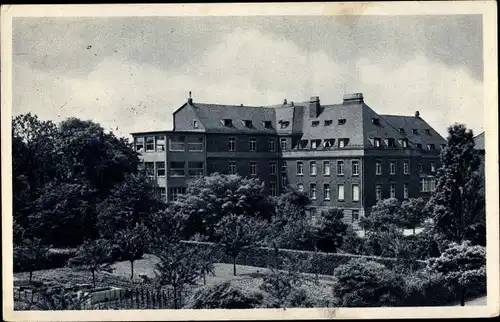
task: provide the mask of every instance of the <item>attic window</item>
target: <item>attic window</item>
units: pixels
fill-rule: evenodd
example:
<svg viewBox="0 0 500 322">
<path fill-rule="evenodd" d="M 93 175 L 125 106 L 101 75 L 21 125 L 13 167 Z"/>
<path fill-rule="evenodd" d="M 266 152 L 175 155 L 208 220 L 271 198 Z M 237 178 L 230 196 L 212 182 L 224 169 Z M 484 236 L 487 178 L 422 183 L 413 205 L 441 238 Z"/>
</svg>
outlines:
<svg viewBox="0 0 500 322">
<path fill-rule="evenodd" d="M 283 129 L 288 127 L 289 126 L 289 122 L 287 121 L 280 121 L 281 127 Z"/>
<path fill-rule="evenodd" d="M 417 144 L 417 148 L 422 149 L 422 144 L 418 143 L 420 144 Z"/>
<path fill-rule="evenodd" d="M 339 148 L 344 148 L 348 143 L 349 139 L 343 138 L 338 140 L 338 144 Z"/>
<path fill-rule="evenodd" d="M 232 125 L 232 120 L 230 119 L 224 119 L 222 120 L 224 125 L 224 126 L 229 127 L 233 126 Z"/>
<path fill-rule="evenodd" d="M 199 121 L 195 120 L 193 122 L 193 127 L 194 129 L 198 129 L 198 122 Z"/>
<path fill-rule="evenodd" d="M 268 128 L 272 128 L 272 122 L 270 121 L 264 121 L 264 127 L 270 129 Z"/>
<path fill-rule="evenodd" d="M 300 149 L 304 149 L 307 148 L 308 142 L 308 140 L 300 140 L 300 141 L 299 145 Z"/>
<path fill-rule="evenodd" d="M 312 121 L 312 126 L 315 127 L 319 125 L 319 121 Z"/>
<path fill-rule="evenodd" d="M 387 144 L 389 148 L 395 148 L 395 139 L 393 138 L 388 138 L 387 141 L 388 143 Z"/>
<path fill-rule="evenodd" d="M 402 148 L 407 148 L 408 146 L 408 140 L 406 139 L 401 139 L 399 140 L 399 144 L 400 144 Z"/>
<path fill-rule="evenodd" d="M 374 138 L 374 146 L 377 147 L 381 147 L 381 139 L 379 138 Z"/>
<path fill-rule="evenodd" d="M 253 125 L 252 126 L 252 121 L 250 120 L 244 120 L 244 123 L 245 127 L 251 128 Z"/>
<path fill-rule="evenodd" d="M 427 144 L 427 147 L 429 151 L 434 151 L 435 149 L 435 145 L 433 144 Z"/>
<path fill-rule="evenodd" d="M 378 125 L 380 124 L 380 120 L 377 118 L 373 118 L 372 121 L 373 124 Z"/>
<path fill-rule="evenodd" d="M 412 133 L 418 135 L 418 130 L 416 129 L 412 129 Z"/>
<path fill-rule="evenodd" d="M 336 140 L 332 139 L 325 139 L 324 142 L 324 147 L 326 148 L 330 148 L 334 146 L 334 141 Z"/>
<path fill-rule="evenodd" d="M 328 126 L 332 124 L 332 120 L 325 120 L 324 123 L 325 126 Z"/>
<path fill-rule="evenodd" d="M 321 142 L 321 140 L 319 139 L 315 139 L 317 140 L 311 140 L 311 149 L 316 149 L 320 146 Z"/>
<path fill-rule="evenodd" d="M 403 134 L 405 133 L 405 129 L 403 128 L 399 128 L 399 132 Z"/>
<path fill-rule="evenodd" d="M 427 135 L 431 135 L 431 133 L 429 129 L 426 129 L 425 132 Z"/>
<path fill-rule="evenodd" d="M 338 125 L 344 125 L 346 123 L 346 119 L 338 119 Z"/>
</svg>

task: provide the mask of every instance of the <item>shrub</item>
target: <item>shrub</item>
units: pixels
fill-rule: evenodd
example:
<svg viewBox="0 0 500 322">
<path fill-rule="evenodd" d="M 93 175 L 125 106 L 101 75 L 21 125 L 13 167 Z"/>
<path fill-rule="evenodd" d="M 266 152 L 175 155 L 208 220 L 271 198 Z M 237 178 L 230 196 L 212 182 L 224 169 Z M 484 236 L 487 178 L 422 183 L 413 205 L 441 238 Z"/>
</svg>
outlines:
<svg viewBox="0 0 500 322">
<path fill-rule="evenodd" d="M 453 300 L 455 296 L 451 289 L 446 284 L 442 274 L 434 273 L 425 269 L 410 275 L 405 275 L 405 297 L 404 302 L 406 306 L 440 306 L 448 304 Z"/>
<path fill-rule="evenodd" d="M 354 230 L 348 229 L 345 236 L 344 237 L 343 242 L 341 248 L 340 247 L 341 252 L 346 253 L 358 255 L 363 255 L 364 253 L 364 240 L 363 238 L 358 236 Z"/>
<path fill-rule="evenodd" d="M 338 267 L 334 270 L 334 288 L 333 293 L 337 301 L 337 305 L 345 307 L 366 307 L 389 306 L 396 306 L 401 304 L 401 299 L 404 298 L 404 282 L 400 277 L 383 265 L 375 262 L 364 259 L 354 259 L 345 264 Z"/>
<path fill-rule="evenodd" d="M 254 290 L 246 290 L 240 287 L 233 285 L 228 281 L 225 282 L 211 285 L 198 288 L 189 299 L 184 308 L 189 309 L 243 309 L 261 307 L 262 305 L 264 296 L 261 292 Z"/>
<path fill-rule="evenodd" d="M 35 268 L 35 270 L 60 268 L 66 266 L 70 258 L 76 255 L 76 249 L 59 249 L 57 250 L 49 250 L 46 257 L 44 262 L 38 264 Z M 19 253 L 14 251 L 13 268 L 14 272 L 24 272 L 28 270 L 21 266 L 18 257 Z"/>
</svg>

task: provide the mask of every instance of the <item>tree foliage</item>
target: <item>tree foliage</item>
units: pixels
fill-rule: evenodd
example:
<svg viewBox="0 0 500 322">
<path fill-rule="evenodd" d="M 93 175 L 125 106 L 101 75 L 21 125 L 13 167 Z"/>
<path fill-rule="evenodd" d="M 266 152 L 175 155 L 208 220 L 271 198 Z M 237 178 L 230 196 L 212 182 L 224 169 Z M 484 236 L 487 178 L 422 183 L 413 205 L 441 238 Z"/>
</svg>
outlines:
<svg viewBox="0 0 500 322">
<path fill-rule="evenodd" d="M 244 289 L 235 285 L 232 285 L 230 281 L 214 284 L 203 287 L 197 289 L 184 307 L 187 309 L 247 309 L 261 307 L 263 304 L 263 294 L 256 290 L 252 290 Z"/>
<path fill-rule="evenodd" d="M 411 198 L 402 202 L 401 205 L 401 214 L 403 218 L 405 228 L 413 229 L 413 235 L 415 235 L 415 229 L 422 224 L 424 220 L 428 217 L 428 215 L 425 208 L 426 204 L 423 198 L 419 197 L 420 198 Z"/>
<path fill-rule="evenodd" d="M 131 228 L 126 228 L 121 230 L 117 232 L 113 239 L 114 248 L 119 254 L 119 258 L 122 260 L 126 260 L 130 262 L 131 270 L 131 275 L 130 279 L 133 280 L 134 276 L 134 263 L 137 259 L 141 257 L 149 244 L 149 237 L 150 237 L 148 229 L 142 224 L 137 223 L 135 227 Z"/>
<path fill-rule="evenodd" d="M 69 260 L 68 265 L 77 269 L 83 269 L 91 272 L 92 276 L 93 287 L 96 288 L 96 282 L 95 273 L 102 271 L 112 272 L 111 263 L 111 244 L 108 240 L 102 239 L 97 239 L 91 241 L 87 240 L 78 248 L 76 256 Z"/>
<path fill-rule="evenodd" d="M 342 221 L 344 214 L 341 209 L 330 209 L 332 210 L 321 212 L 318 226 L 316 229 L 318 249 L 325 252 L 336 252 L 342 245 L 344 237 L 346 234 L 348 226 Z"/>
<path fill-rule="evenodd" d="M 17 266 L 21 267 L 21 270 L 29 272 L 29 281 L 32 281 L 33 272 L 36 270 L 43 269 L 44 264 L 47 259 L 49 251 L 48 247 L 44 246 L 39 239 L 24 239 L 21 245 L 14 246 L 14 255 L 13 260 Z"/>
<path fill-rule="evenodd" d="M 482 178 L 478 170 L 481 162 L 478 152 L 474 147 L 473 132 L 460 124 L 456 124 L 448 128 L 447 144 L 441 152 L 442 167 L 438 170 L 436 190 L 428 203 L 427 208 L 431 211 L 435 230 L 443 238 L 451 242 L 460 243 L 465 240 L 479 240 L 485 241 L 485 216 L 484 207 L 485 203 L 484 194 L 481 195 Z"/>
</svg>

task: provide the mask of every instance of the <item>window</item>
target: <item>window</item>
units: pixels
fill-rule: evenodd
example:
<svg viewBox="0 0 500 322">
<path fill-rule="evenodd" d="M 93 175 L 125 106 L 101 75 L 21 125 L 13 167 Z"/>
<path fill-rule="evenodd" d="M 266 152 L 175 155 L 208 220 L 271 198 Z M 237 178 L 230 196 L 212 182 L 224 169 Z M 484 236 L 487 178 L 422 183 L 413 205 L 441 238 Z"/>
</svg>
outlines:
<svg viewBox="0 0 500 322">
<path fill-rule="evenodd" d="M 231 137 L 233 138 L 229 138 L 228 143 L 228 147 L 229 151 L 235 151 L 235 138 Z"/>
<path fill-rule="evenodd" d="M 155 139 L 156 147 L 156 151 L 158 152 L 165 151 L 165 137 L 163 136 L 156 136 Z"/>
<path fill-rule="evenodd" d="M 287 175 L 286 174 L 282 174 L 281 177 L 281 186 L 283 187 L 287 187 L 288 185 Z"/>
<path fill-rule="evenodd" d="M 275 152 L 276 150 L 276 144 L 275 139 L 271 138 L 270 140 L 269 138 L 269 151 L 271 152 Z"/>
<path fill-rule="evenodd" d="M 324 184 L 323 191 L 324 189 L 324 200 L 330 200 L 330 185 L 328 184 Z"/>
<path fill-rule="evenodd" d="M 289 122 L 287 121 L 280 121 L 280 127 L 283 129 L 288 127 L 289 126 Z"/>
<path fill-rule="evenodd" d="M 313 126 L 311 127 L 317 127 L 319 125 L 319 121 L 312 121 L 311 125 Z"/>
<path fill-rule="evenodd" d="M 165 168 L 165 162 L 156 162 L 156 168 L 157 176 L 160 177 L 164 177 L 166 173 Z"/>
<path fill-rule="evenodd" d="M 244 120 L 244 123 L 245 127 L 251 128 L 252 127 L 253 127 L 252 121 L 250 120 Z"/>
<path fill-rule="evenodd" d="M 188 137 L 188 151 L 203 151 L 203 137 L 199 136 L 195 136 L 191 137 Z"/>
<path fill-rule="evenodd" d="M 204 169 L 203 162 L 188 162 L 188 176 L 191 176 L 200 177 L 204 175 Z"/>
<path fill-rule="evenodd" d="M 333 123 L 332 120 L 325 120 L 324 122 L 324 126 L 329 126 Z"/>
<path fill-rule="evenodd" d="M 431 192 L 435 191 L 436 185 L 435 178 L 421 178 L 421 192 Z"/>
<path fill-rule="evenodd" d="M 325 139 L 324 142 L 324 146 L 325 148 L 329 148 L 334 147 L 334 141 L 336 140 L 332 139 Z"/>
<path fill-rule="evenodd" d="M 374 146 L 378 148 L 379 147 L 381 147 L 381 139 L 379 138 L 374 138 Z"/>
<path fill-rule="evenodd" d="M 199 121 L 195 120 L 193 122 L 193 127 L 194 129 L 198 129 L 198 122 Z"/>
<path fill-rule="evenodd" d="M 237 170 L 236 169 L 236 162 L 234 161 L 229 161 L 229 167 L 228 165 L 229 174 L 236 174 Z"/>
<path fill-rule="evenodd" d="M 297 188 L 299 192 L 303 192 L 304 191 L 304 187 L 302 183 L 299 183 L 297 186 Z"/>
<path fill-rule="evenodd" d="M 344 175 L 344 161 L 342 160 L 337 160 L 337 175 L 341 176 Z"/>
<path fill-rule="evenodd" d="M 158 192 L 160 200 L 161 200 L 165 201 L 166 199 L 166 188 L 164 187 L 158 187 Z"/>
<path fill-rule="evenodd" d="M 135 147 L 137 152 L 143 152 L 144 146 L 144 138 L 142 137 L 138 138 L 135 138 Z"/>
<path fill-rule="evenodd" d="M 355 222 L 359 221 L 359 210 L 352 210 L 352 222 Z"/>
<path fill-rule="evenodd" d="M 403 128 L 399 128 L 399 132 L 402 134 L 406 133 L 405 132 L 405 129 Z"/>
<path fill-rule="evenodd" d="M 382 186 L 380 185 L 376 185 L 376 200 L 381 200 L 382 198 Z"/>
<path fill-rule="evenodd" d="M 330 162 L 328 161 L 323 161 L 323 173 L 325 176 L 329 176 L 330 174 Z"/>
<path fill-rule="evenodd" d="M 419 172 L 422 173 L 423 171 L 423 163 L 421 162 L 419 162 Z"/>
<path fill-rule="evenodd" d="M 446 147 L 446 144 L 440 144 L 441 151 L 442 150 Z"/>
<path fill-rule="evenodd" d="M 153 152 L 154 150 L 154 137 L 146 137 L 146 152 Z"/>
<path fill-rule="evenodd" d="M 185 147 L 185 136 L 173 136 L 169 138 L 169 147 L 170 151 L 184 151 Z"/>
<path fill-rule="evenodd" d="M 230 119 L 224 119 L 223 122 L 224 126 L 228 127 L 232 127 L 232 120 Z"/>
<path fill-rule="evenodd" d="M 405 175 L 409 174 L 409 162 L 410 161 L 406 160 L 404 162 L 403 172 Z"/>
<path fill-rule="evenodd" d="M 155 173 L 154 172 L 154 162 L 145 162 L 145 172 L 147 176 L 154 177 Z"/>
<path fill-rule="evenodd" d="M 403 197 L 404 199 L 408 199 L 409 198 L 408 195 L 409 197 L 408 185 L 406 182 L 404 185 Z"/>
<path fill-rule="evenodd" d="M 422 144 L 418 143 L 417 146 L 418 149 L 422 149 Z"/>
<path fill-rule="evenodd" d="M 285 138 L 281 138 L 280 141 L 280 146 L 282 151 L 286 151 L 287 149 L 287 139 Z"/>
<path fill-rule="evenodd" d="M 317 140 L 311 140 L 311 149 L 316 149 L 317 147 Z"/>
<path fill-rule="evenodd" d="M 269 174 L 273 175 L 276 174 L 276 163 L 275 161 L 271 161 L 270 163 L 269 161 Z"/>
<path fill-rule="evenodd" d="M 357 184 L 353 184 L 352 187 L 352 201 L 356 202 L 359 201 L 360 197 L 360 192 L 359 185 Z"/>
<path fill-rule="evenodd" d="M 380 120 L 377 118 L 373 118 L 372 121 L 373 124 L 378 125 L 380 124 Z"/>
<path fill-rule="evenodd" d="M 430 129 L 426 129 L 425 132 L 427 135 L 431 135 Z"/>
<path fill-rule="evenodd" d="M 408 140 L 406 139 L 401 139 L 399 140 L 399 144 L 400 144 L 402 148 L 407 148 L 408 146 Z"/>
<path fill-rule="evenodd" d="M 418 129 L 412 129 L 412 133 L 416 135 L 418 135 Z"/>
<path fill-rule="evenodd" d="M 342 125 L 346 124 L 346 119 L 338 119 L 338 125 Z"/>
<path fill-rule="evenodd" d="M 430 151 L 434 151 L 435 149 L 435 145 L 433 144 L 427 144 L 427 149 Z"/>
<path fill-rule="evenodd" d="M 270 183 L 270 192 L 271 196 L 275 197 L 276 195 L 277 197 L 277 192 L 276 183 Z"/>
<path fill-rule="evenodd" d="M 264 121 L 264 127 L 268 129 L 272 128 L 272 122 L 270 121 Z"/>
<path fill-rule="evenodd" d="M 389 148 L 395 148 L 395 139 L 393 138 L 388 138 L 387 140 L 387 144 Z"/>
<path fill-rule="evenodd" d="M 302 161 L 298 161 L 297 163 L 297 167 L 296 174 L 302 176 L 303 174 L 303 163 Z"/>
<path fill-rule="evenodd" d="M 287 172 L 287 164 L 285 163 L 283 163 L 281 167 L 281 173 L 282 173 L 286 174 Z"/>
<path fill-rule="evenodd" d="M 250 162 L 250 175 L 256 175 L 257 173 L 257 162 Z"/>
<path fill-rule="evenodd" d="M 435 167 L 435 163 L 433 162 L 431 162 L 430 165 L 430 169 L 431 173 L 434 173 L 436 171 Z"/>
<path fill-rule="evenodd" d="M 170 162 L 170 170 L 169 175 L 173 177 L 177 177 L 184 176 L 185 174 L 185 163 L 183 162 Z"/>
<path fill-rule="evenodd" d="M 338 184 L 337 191 L 338 189 L 338 199 L 339 201 L 343 201 L 344 199 L 344 185 L 342 184 Z"/>
<path fill-rule="evenodd" d="M 380 161 L 376 161 L 376 175 L 382 175 L 382 162 Z"/>
<path fill-rule="evenodd" d="M 181 195 L 185 193 L 185 188 L 181 187 L 176 187 L 174 188 L 169 188 L 169 197 L 170 201 L 175 201 L 178 199 L 179 195 Z"/>
<path fill-rule="evenodd" d="M 315 161 L 311 161 L 310 164 L 310 175 L 315 176 L 317 174 L 317 170 L 316 163 Z"/>
<path fill-rule="evenodd" d="M 316 199 L 316 185 L 315 183 L 311 183 L 310 186 L 310 198 L 314 200 Z"/>
<path fill-rule="evenodd" d="M 356 176 L 359 175 L 359 161 L 357 160 L 352 160 L 352 175 Z"/>
<path fill-rule="evenodd" d="M 250 150 L 251 152 L 255 152 L 256 150 L 256 138 L 250 138 Z"/>
<path fill-rule="evenodd" d="M 348 139 L 339 139 L 339 148 L 344 148 L 348 143 Z"/>
<path fill-rule="evenodd" d="M 396 198 L 396 186 L 393 182 L 391 185 L 390 183 L 390 198 Z"/>
<path fill-rule="evenodd" d="M 396 173 L 396 165 L 394 161 L 391 161 L 390 164 L 390 174 L 393 175 Z"/>
</svg>

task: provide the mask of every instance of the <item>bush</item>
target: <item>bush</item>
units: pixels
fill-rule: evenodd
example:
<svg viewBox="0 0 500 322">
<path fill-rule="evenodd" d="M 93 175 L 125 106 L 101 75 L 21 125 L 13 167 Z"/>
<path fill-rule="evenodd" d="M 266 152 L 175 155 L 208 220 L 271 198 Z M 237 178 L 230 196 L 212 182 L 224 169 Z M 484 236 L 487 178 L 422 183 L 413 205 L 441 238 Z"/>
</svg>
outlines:
<svg viewBox="0 0 500 322">
<path fill-rule="evenodd" d="M 333 293 L 336 298 L 338 306 L 347 307 L 366 307 L 389 306 L 397 306 L 402 304 L 400 299 L 404 298 L 404 283 L 402 279 L 382 264 L 360 258 L 351 260 L 347 263 L 336 268 L 334 272 L 334 286 Z"/>
<path fill-rule="evenodd" d="M 76 253 L 76 249 L 60 249 L 56 250 L 49 250 L 46 260 L 43 264 L 38 265 L 34 270 L 51 269 L 65 267 L 71 257 L 74 257 Z M 13 265 L 13 269 L 15 273 L 20 272 L 24 272 L 17 258 L 16 252 L 14 252 Z"/>
<path fill-rule="evenodd" d="M 405 297 L 404 302 L 406 306 L 440 306 L 448 304 L 455 298 L 455 295 L 450 288 L 446 285 L 445 280 L 442 274 L 438 274 L 427 270 L 421 270 L 413 274 L 405 276 Z"/>
<path fill-rule="evenodd" d="M 221 283 L 202 287 L 197 289 L 189 299 L 184 308 L 189 309 L 243 309 L 261 307 L 263 302 L 264 294 L 255 290 L 248 291 L 233 285 L 229 281 Z"/>
<path fill-rule="evenodd" d="M 358 236 L 355 231 L 349 229 L 344 237 L 344 238 L 340 251 L 344 253 L 359 255 L 364 255 L 364 240 L 363 238 Z"/>
</svg>

